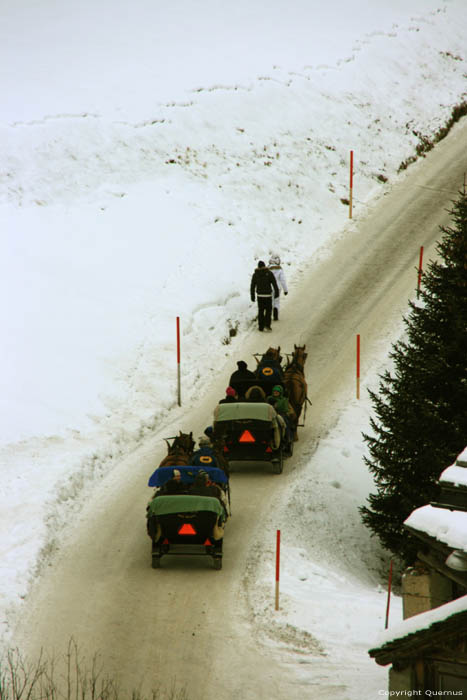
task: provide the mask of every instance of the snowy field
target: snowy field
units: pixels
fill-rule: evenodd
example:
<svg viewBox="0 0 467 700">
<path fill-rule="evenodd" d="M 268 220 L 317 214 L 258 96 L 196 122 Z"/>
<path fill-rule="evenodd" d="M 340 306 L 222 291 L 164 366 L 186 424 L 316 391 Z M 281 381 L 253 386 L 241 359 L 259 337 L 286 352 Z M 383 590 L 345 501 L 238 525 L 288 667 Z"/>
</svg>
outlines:
<svg viewBox="0 0 467 700">
<path fill-rule="evenodd" d="M 71 500 L 78 509 L 92 483 L 162 423 L 176 405 L 175 320 L 181 316 L 183 400 L 191 402 L 207 391 L 206 379 L 229 355 L 235 364 L 242 340 L 254 332 L 255 307 L 249 301 L 249 281 L 257 260 L 280 254 L 290 288 L 294 289 L 310 262 L 322 254 L 348 223 L 349 152 L 355 153 L 354 218 L 401 177 L 399 166 L 413 155 L 421 137 L 432 137 L 449 119 L 453 106 L 465 99 L 467 4 L 462 0 L 389 0 L 319 3 L 314 0 L 218 2 L 91 2 L 63 4 L 22 0 L 3 8 L 0 49 L 0 228 L 2 241 L 1 322 L 4 332 L 1 352 L 0 623 L 3 644 L 10 644 L 13 626 L 38 561 L 46 558 Z M 359 434 L 368 428 L 369 404 L 364 388 L 375 385 L 392 337 L 381 343 L 381 354 L 366 365 L 361 401 L 347 406 L 334 430 L 310 460 L 331 462 L 348 475 L 348 488 L 332 487 L 336 511 L 344 509 L 352 523 L 336 548 L 331 532 L 321 561 L 311 559 L 306 549 L 291 548 L 285 566 L 283 622 L 306 631 L 312 628 L 324 646 L 339 655 L 349 643 L 341 629 L 358 629 L 353 644 L 361 651 L 362 665 L 354 674 L 368 674 L 370 688 L 384 687 L 386 673 L 365 656 L 384 620 L 386 595 L 379 585 L 374 553 L 367 553 L 368 535 L 355 512 L 372 486 L 369 477 L 360 478 L 363 447 Z M 358 550 L 369 575 L 354 577 L 345 552 Z M 304 491 L 295 490 L 283 500 L 298 500 L 297 512 L 306 510 Z M 354 600 L 366 601 L 368 616 L 361 618 Z M 259 615 L 268 602 L 252 600 Z M 231 328 L 237 329 L 237 337 L 229 343 Z"/>
</svg>

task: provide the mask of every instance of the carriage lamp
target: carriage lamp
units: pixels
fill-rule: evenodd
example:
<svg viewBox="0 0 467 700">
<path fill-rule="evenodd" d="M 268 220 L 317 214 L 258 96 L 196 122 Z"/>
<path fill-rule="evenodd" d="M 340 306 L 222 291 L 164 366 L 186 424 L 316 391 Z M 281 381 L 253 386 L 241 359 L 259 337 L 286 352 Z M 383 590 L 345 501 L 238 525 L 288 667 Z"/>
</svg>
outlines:
<svg viewBox="0 0 467 700">
<path fill-rule="evenodd" d="M 467 571 L 467 553 L 460 550 L 453 550 L 444 563 L 450 568 L 457 571 Z"/>
</svg>

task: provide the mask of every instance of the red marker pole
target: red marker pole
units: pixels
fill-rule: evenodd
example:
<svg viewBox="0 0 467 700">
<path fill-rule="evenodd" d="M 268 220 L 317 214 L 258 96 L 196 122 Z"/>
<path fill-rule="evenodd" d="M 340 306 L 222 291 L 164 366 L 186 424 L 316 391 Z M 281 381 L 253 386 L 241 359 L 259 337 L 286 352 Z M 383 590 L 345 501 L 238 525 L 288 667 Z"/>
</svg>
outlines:
<svg viewBox="0 0 467 700">
<path fill-rule="evenodd" d="M 275 593 L 275 611 L 279 610 L 279 587 L 280 565 L 280 530 L 277 530 L 276 547 L 276 570 Z"/>
<path fill-rule="evenodd" d="M 351 150 L 350 153 L 350 185 L 349 206 L 349 218 L 352 218 L 352 214 L 353 192 L 353 150 Z"/>
<path fill-rule="evenodd" d="M 388 627 L 389 614 L 390 604 L 391 587 L 392 581 L 392 572 L 393 562 L 391 558 L 390 564 L 389 575 L 388 584 L 388 588 L 387 605 L 386 609 L 385 628 L 386 630 Z"/>
<path fill-rule="evenodd" d="M 360 336 L 361 335 L 357 334 L 356 339 L 356 395 L 357 399 L 360 399 Z"/>
<path fill-rule="evenodd" d="M 420 252 L 419 262 L 418 273 L 418 279 L 417 294 L 417 298 L 418 298 L 420 290 L 421 280 L 423 272 L 423 266 L 422 268 L 423 262 L 423 253 L 424 249 L 421 245 Z"/>
<path fill-rule="evenodd" d="M 180 361 L 180 319 L 177 315 L 176 320 L 177 347 L 177 387 L 178 405 L 181 406 L 181 384 Z"/>
</svg>

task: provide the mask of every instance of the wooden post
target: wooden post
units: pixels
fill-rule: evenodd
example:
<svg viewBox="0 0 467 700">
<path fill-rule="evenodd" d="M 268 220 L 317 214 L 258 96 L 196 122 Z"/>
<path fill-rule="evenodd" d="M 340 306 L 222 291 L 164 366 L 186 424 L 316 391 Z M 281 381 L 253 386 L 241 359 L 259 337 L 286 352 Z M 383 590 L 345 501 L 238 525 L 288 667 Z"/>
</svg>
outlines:
<svg viewBox="0 0 467 700">
<path fill-rule="evenodd" d="M 275 592 L 275 611 L 279 610 L 279 589 L 280 567 L 280 530 L 277 530 L 276 543 L 276 569 Z"/>
<path fill-rule="evenodd" d="M 177 346 L 177 392 L 178 406 L 181 406 L 181 383 L 180 360 L 180 319 L 177 315 L 176 320 Z"/>
<path fill-rule="evenodd" d="M 353 192 L 353 150 L 351 150 L 350 153 L 350 184 L 349 205 L 349 217 L 351 220 L 352 216 Z"/>
<path fill-rule="evenodd" d="M 357 334 L 356 339 L 356 395 L 357 399 L 360 399 L 360 334 Z"/>
<path fill-rule="evenodd" d="M 386 609 L 385 628 L 386 630 L 388 627 L 389 614 L 390 604 L 391 586 L 392 582 L 392 572 L 393 562 L 391 558 L 390 565 L 389 573 L 388 586 L 387 605 Z"/>
</svg>

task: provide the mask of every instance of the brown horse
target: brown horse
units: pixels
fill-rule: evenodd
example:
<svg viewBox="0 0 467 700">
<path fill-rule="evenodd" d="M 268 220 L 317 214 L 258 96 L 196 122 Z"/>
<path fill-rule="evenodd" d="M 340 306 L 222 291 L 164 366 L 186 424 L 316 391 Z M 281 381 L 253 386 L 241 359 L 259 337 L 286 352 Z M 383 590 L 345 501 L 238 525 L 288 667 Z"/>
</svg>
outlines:
<svg viewBox="0 0 467 700">
<path fill-rule="evenodd" d="M 294 439 L 298 440 L 297 427 L 303 406 L 307 398 L 307 385 L 304 374 L 304 366 L 307 358 L 306 345 L 298 346 L 294 345 L 294 350 L 291 361 L 288 364 L 284 373 L 284 384 L 288 397 L 290 403 L 296 415 L 296 424 L 294 428 Z"/>
<path fill-rule="evenodd" d="M 174 438 L 165 439 L 168 446 L 168 454 L 161 462 L 159 466 L 186 466 L 190 464 L 195 444 L 192 432 L 188 433 L 183 433 L 180 431 L 179 435 Z M 170 439 L 174 440 L 170 445 L 169 441 Z"/>
</svg>

